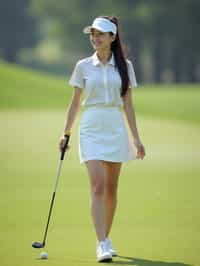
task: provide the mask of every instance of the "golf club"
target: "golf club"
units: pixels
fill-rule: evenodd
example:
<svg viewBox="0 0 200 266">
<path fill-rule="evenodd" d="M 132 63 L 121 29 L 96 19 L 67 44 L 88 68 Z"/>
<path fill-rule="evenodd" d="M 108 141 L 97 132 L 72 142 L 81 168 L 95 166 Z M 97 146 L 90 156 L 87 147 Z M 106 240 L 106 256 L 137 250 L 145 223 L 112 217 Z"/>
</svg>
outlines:
<svg viewBox="0 0 200 266">
<path fill-rule="evenodd" d="M 69 135 L 65 135 L 65 141 L 63 147 L 61 151 L 61 154 L 58 167 L 57 175 L 55 181 L 55 183 L 51 200 L 50 207 L 49 211 L 48 216 L 47 222 L 45 230 L 44 237 L 42 242 L 33 242 L 32 245 L 33 248 L 41 248 L 45 247 L 45 245 L 48 229 L 51 215 L 53 206 L 56 193 L 56 191 L 58 183 L 61 170 L 62 164 L 64 157 L 66 149 L 67 148 L 70 136 Z"/>
</svg>

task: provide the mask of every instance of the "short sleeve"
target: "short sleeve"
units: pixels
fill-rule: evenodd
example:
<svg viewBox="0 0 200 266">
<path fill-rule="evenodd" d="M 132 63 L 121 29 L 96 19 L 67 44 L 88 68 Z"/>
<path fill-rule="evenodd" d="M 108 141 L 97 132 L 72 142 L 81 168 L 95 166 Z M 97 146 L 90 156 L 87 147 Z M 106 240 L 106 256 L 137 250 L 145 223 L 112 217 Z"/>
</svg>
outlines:
<svg viewBox="0 0 200 266">
<path fill-rule="evenodd" d="M 127 60 L 128 71 L 129 79 L 129 87 L 134 88 L 132 87 L 137 87 L 137 83 L 134 69 L 131 61 Z"/>
<path fill-rule="evenodd" d="M 74 87 L 77 87 L 83 89 L 84 87 L 84 81 L 82 68 L 80 63 L 79 60 L 76 64 L 71 76 L 69 80 L 69 84 Z"/>
</svg>

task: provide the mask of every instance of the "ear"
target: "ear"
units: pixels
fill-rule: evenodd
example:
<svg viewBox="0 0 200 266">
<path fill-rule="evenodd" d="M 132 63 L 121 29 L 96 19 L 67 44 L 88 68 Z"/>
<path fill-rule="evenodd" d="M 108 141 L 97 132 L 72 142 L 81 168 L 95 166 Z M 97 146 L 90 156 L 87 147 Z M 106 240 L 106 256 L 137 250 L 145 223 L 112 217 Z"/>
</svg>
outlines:
<svg viewBox="0 0 200 266">
<path fill-rule="evenodd" d="M 114 35 L 111 35 L 111 39 L 113 43 L 114 42 L 116 38 L 116 35 L 112 34 Z"/>
</svg>

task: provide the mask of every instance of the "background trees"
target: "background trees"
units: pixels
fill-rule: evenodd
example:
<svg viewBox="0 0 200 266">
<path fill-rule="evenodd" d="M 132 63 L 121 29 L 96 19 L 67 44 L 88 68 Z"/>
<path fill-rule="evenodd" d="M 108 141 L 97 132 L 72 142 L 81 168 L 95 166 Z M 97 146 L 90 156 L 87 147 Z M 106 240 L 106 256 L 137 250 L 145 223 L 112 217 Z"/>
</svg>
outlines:
<svg viewBox="0 0 200 266">
<path fill-rule="evenodd" d="M 199 14 L 200 6 L 200 1 L 196 0 L 176 0 L 172 1 L 158 0 L 105 0 L 99 1 L 95 0 L 91 1 L 87 0 L 61 0 L 57 1 L 49 0 L 21 0 L 11 5 L 11 0 L 7 0 L 5 3 L 1 3 L 0 20 L 0 48 L 2 57 L 7 60 L 14 61 L 19 50 L 24 47 L 37 47 L 42 41 L 46 40 L 46 44 L 50 44 L 53 39 L 57 45 L 57 48 L 62 54 L 58 60 L 61 64 L 61 60 L 67 67 L 66 72 L 70 72 L 73 65 L 77 58 L 89 55 L 92 51 L 88 41 L 88 36 L 82 35 L 82 28 L 92 22 L 93 18 L 99 15 L 116 15 L 120 18 L 121 26 L 123 33 L 122 35 L 126 42 L 129 57 L 134 63 L 138 81 L 143 82 L 198 82 L 200 79 L 200 18 Z M 40 42 L 36 44 L 37 36 L 40 36 Z M 36 31 L 36 18 L 39 22 Z M 34 17 L 30 17 L 30 9 Z M 51 57 L 51 48 L 49 52 L 49 57 Z M 31 4 L 28 9 L 29 2 Z"/>
<path fill-rule="evenodd" d="M 16 62 L 18 52 L 23 48 L 32 47 L 36 44 L 38 36 L 37 32 L 36 23 L 36 19 L 31 14 L 29 8 L 30 0 L 19 0 L 17 1 L 7 0 L 0 2 L 0 53 L 1 57 L 7 61 L 12 62 Z"/>
</svg>

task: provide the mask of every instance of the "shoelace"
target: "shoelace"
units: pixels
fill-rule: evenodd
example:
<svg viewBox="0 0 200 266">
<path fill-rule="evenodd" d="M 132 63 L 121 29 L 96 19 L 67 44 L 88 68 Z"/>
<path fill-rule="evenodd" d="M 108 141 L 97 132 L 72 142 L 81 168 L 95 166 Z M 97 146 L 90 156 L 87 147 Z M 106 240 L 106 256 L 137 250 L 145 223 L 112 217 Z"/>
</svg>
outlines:
<svg viewBox="0 0 200 266">
<path fill-rule="evenodd" d="M 105 243 L 100 243 L 99 245 L 99 249 L 100 247 L 102 251 L 105 252 L 106 252 L 106 250 Z"/>
</svg>

